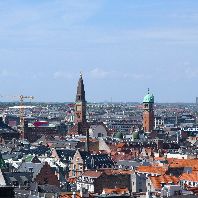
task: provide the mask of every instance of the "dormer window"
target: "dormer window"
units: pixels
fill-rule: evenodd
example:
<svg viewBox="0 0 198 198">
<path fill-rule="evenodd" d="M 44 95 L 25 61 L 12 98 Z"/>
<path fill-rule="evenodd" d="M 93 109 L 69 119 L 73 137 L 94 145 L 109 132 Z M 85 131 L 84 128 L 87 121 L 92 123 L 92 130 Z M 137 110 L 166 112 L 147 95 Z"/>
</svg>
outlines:
<svg viewBox="0 0 198 198">
<path fill-rule="evenodd" d="M 33 167 L 29 167 L 29 172 L 33 172 Z"/>
</svg>

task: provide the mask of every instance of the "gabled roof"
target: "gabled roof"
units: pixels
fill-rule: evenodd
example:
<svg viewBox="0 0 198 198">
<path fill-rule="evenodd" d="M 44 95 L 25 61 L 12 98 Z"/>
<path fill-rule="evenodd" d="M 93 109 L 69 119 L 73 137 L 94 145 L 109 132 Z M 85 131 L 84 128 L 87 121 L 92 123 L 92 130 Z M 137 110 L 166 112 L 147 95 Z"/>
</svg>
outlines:
<svg viewBox="0 0 198 198">
<path fill-rule="evenodd" d="M 165 185 L 165 184 L 167 185 L 174 184 L 172 185 L 178 184 L 179 180 L 177 177 L 168 175 L 163 175 L 159 176 L 151 176 L 149 177 L 151 181 L 151 182 L 156 190 L 159 190 L 163 187 L 162 184 Z"/>
<path fill-rule="evenodd" d="M 56 149 L 56 152 L 59 158 L 61 159 L 59 160 L 65 163 L 69 163 L 73 157 L 76 152 L 75 150 L 65 149 Z"/>
<path fill-rule="evenodd" d="M 183 173 L 180 177 L 180 178 L 178 179 L 183 180 L 189 181 L 198 182 L 198 173 L 196 172 L 191 173 L 187 174 L 189 173 Z"/>
<path fill-rule="evenodd" d="M 11 183 L 17 181 L 19 185 L 23 186 L 24 184 L 24 182 L 31 182 L 33 177 L 33 173 L 29 172 L 5 172 L 4 174 L 3 172 L 4 179 L 5 177 L 6 185 L 10 186 L 14 185 Z"/>
<path fill-rule="evenodd" d="M 37 163 L 27 162 L 23 162 L 18 169 L 18 172 L 32 172 L 33 174 L 33 179 L 37 176 L 41 169 L 44 165 L 43 163 Z"/>
</svg>

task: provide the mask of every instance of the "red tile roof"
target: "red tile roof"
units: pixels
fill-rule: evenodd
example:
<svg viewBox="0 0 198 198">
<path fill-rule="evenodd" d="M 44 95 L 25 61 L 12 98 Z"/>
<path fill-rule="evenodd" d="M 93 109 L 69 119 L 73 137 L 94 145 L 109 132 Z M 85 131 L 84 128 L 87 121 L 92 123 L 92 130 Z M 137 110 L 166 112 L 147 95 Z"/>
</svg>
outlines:
<svg viewBox="0 0 198 198">
<path fill-rule="evenodd" d="M 149 177 L 151 181 L 151 182 L 155 189 L 160 190 L 162 188 L 162 184 L 178 184 L 179 180 L 177 177 L 168 175 L 162 175 L 160 176 L 153 176 Z"/>
<path fill-rule="evenodd" d="M 115 189 L 104 188 L 103 190 L 103 194 L 122 194 L 129 193 L 129 192 L 128 188 L 113 188 Z"/>
<path fill-rule="evenodd" d="M 96 171 L 89 170 L 85 171 L 82 175 L 82 176 L 89 177 L 97 178 L 101 176 L 102 175 L 102 171 Z"/>
<path fill-rule="evenodd" d="M 197 172 L 193 172 L 189 174 L 187 173 L 183 173 L 180 177 L 179 179 L 181 180 L 185 180 L 189 181 L 198 182 L 198 173 Z"/>
<path fill-rule="evenodd" d="M 146 173 L 150 173 L 164 175 L 166 171 L 166 169 L 162 167 L 152 166 L 139 166 L 137 169 L 138 172 Z"/>
<path fill-rule="evenodd" d="M 196 170 L 198 170 L 198 159 L 175 159 L 171 162 L 170 163 L 170 167 L 193 167 L 191 168 L 195 171 Z"/>
</svg>

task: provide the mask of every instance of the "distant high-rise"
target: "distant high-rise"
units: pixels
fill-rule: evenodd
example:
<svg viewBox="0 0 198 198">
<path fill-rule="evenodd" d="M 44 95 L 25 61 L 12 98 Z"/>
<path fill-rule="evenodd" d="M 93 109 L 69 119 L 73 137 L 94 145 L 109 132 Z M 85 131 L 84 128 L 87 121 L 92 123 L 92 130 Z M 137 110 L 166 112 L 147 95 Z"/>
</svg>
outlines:
<svg viewBox="0 0 198 198">
<path fill-rule="evenodd" d="M 148 92 L 147 94 L 144 98 L 143 103 L 143 111 L 144 109 L 143 116 L 143 126 L 144 132 L 151 132 L 153 130 L 154 126 L 154 111 L 153 107 L 154 103 L 154 98 L 153 94 L 151 94 L 150 95 L 149 90 L 148 88 Z"/>
<path fill-rule="evenodd" d="M 198 105 L 198 97 L 196 97 L 196 105 Z"/>
</svg>

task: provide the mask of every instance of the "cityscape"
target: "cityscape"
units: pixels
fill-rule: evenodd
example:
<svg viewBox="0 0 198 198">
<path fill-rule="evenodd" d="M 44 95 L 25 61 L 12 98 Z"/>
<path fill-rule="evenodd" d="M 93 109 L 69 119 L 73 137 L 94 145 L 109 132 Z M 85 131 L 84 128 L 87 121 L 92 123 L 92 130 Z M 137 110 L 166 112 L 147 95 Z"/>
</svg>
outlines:
<svg viewBox="0 0 198 198">
<path fill-rule="evenodd" d="M 6 103 L 1 103 L 0 138 L 1 153 L 0 158 L 1 174 L 0 195 L 4 197 L 76 197 L 172 197 L 178 196 L 196 197 L 198 193 L 197 171 L 198 167 L 198 135 L 198 103 L 186 104 L 161 104 L 155 103 L 155 98 L 149 89 L 145 91 L 142 103 L 86 103 L 86 86 L 81 72 L 77 85 L 76 97 L 74 103 L 33 103 L 33 96 L 19 96 L 20 102 Z"/>
<path fill-rule="evenodd" d="M 30 0 L 9 1 L 0 1 L 0 79 L 1 83 L 0 96 L 0 198 L 194 198 L 198 197 L 198 100 L 197 83 L 198 75 L 197 64 L 198 2 L 191 0 L 136 0 L 132 1 L 78 0 L 73 1 L 49 0 L 44 1 Z"/>
</svg>

